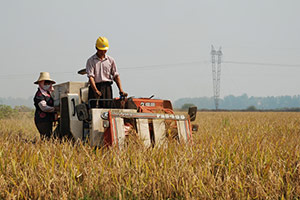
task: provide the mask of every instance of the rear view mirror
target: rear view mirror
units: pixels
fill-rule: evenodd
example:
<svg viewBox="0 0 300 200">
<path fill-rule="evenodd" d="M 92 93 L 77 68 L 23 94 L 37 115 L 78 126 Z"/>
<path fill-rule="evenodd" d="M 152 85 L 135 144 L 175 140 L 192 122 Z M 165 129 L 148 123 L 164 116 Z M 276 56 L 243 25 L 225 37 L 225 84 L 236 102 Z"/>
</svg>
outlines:
<svg viewBox="0 0 300 200">
<path fill-rule="evenodd" d="M 191 106 L 193 107 L 189 107 L 188 112 L 189 117 L 190 115 L 190 121 L 195 121 L 197 113 L 197 107 L 195 106 Z"/>
<path fill-rule="evenodd" d="M 79 70 L 77 73 L 81 75 L 83 75 L 87 74 L 85 67 L 84 69 Z"/>
</svg>

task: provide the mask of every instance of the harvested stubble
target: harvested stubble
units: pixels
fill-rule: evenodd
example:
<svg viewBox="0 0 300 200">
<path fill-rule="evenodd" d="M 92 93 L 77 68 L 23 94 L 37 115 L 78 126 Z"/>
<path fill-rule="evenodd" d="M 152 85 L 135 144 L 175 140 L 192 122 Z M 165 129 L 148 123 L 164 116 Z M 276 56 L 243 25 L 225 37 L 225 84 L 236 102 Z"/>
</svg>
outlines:
<svg viewBox="0 0 300 200">
<path fill-rule="evenodd" d="M 300 153 L 299 149 L 300 133 L 300 113 L 206 113 L 200 112 L 198 116 L 199 132 L 193 135 L 193 145 L 169 143 L 163 147 L 156 147 L 152 149 L 146 149 L 138 142 L 133 142 L 123 150 L 119 151 L 113 148 L 109 149 L 96 150 L 86 144 L 55 141 L 57 140 L 30 142 L 38 135 L 31 118 L 25 118 L 5 120 L 0 120 L 0 199 L 162 199 L 281 199 L 279 198 L 294 199 L 300 198 Z"/>
</svg>

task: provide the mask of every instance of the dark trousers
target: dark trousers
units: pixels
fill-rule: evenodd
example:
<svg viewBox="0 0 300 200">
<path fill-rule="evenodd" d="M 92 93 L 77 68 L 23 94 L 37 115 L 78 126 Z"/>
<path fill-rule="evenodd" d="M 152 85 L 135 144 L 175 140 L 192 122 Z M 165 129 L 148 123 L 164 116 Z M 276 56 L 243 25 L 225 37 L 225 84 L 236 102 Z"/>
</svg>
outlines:
<svg viewBox="0 0 300 200">
<path fill-rule="evenodd" d="M 53 122 L 36 122 L 35 120 L 35 124 L 40 134 L 40 137 L 43 139 L 50 139 L 50 138 L 52 134 L 52 126 Z"/>
<path fill-rule="evenodd" d="M 112 82 L 101 82 L 96 84 L 97 89 L 103 94 L 97 99 L 100 99 L 107 99 L 107 101 L 101 100 L 97 103 L 96 101 L 91 101 L 90 104 L 91 108 L 99 107 L 100 108 L 108 108 L 111 106 L 112 102 L 113 101 L 109 101 L 113 99 L 112 90 Z M 89 86 L 88 99 L 96 99 L 98 98 L 96 96 L 94 91 L 91 86 Z"/>
</svg>

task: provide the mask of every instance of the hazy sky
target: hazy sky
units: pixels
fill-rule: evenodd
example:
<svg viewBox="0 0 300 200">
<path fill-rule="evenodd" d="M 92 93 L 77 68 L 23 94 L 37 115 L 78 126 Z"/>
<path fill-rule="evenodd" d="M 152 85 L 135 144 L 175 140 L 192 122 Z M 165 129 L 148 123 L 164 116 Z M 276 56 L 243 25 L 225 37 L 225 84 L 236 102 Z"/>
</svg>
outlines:
<svg viewBox="0 0 300 200">
<path fill-rule="evenodd" d="M 93 0 L 53 0 L 49 1 L 37 0 L 0 0 L 0 56 L 0 77 L 1 97 L 28 97 L 34 95 L 37 86 L 32 83 L 38 79 L 40 71 L 49 71 L 53 79 L 60 83 L 70 81 L 87 81 L 87 77 L 76 74 L 78 70 L 85 67 L 86 60 L 95 53 L 94 45 L 98 36 L 105 36 L 109 39 L 110 47 L 108 54 L 115 58 L 121 77 L 124 90 L 131 96 L 142 97 L 147 97 L 153 94 L 157 97 L 175 100 L 181 97 L 200 97 L 213 95 L 210 51 L 212 43 L 217 49 L 220 45 L 224 55 L 221 76 L 221 97 L 231 94 L 240 95 L 246 92 L 249 96 L 292 95 L 298 95 L 300 83 L 300 11 L 300 0 L 161 0 L 113 0 L 109 1 Z M 271 63 L 279 65 L 238 64 L 227 63 L 230 62 Z"/>
</svg>

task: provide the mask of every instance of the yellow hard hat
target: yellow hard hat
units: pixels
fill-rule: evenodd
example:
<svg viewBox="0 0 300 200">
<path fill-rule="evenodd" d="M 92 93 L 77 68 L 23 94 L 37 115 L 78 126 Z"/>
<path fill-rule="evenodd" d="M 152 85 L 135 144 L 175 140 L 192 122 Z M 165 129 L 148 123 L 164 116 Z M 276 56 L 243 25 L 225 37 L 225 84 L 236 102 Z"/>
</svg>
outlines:
<svg viewBox="0 0 300 200">
<path fill-rule="evenodd" d="M 109 46 L 109 43 L 107 38 L 105 37 L 99 37 L 96 42 L 96 48 L 100 50 L 108 50 Z"/>
</svg>

